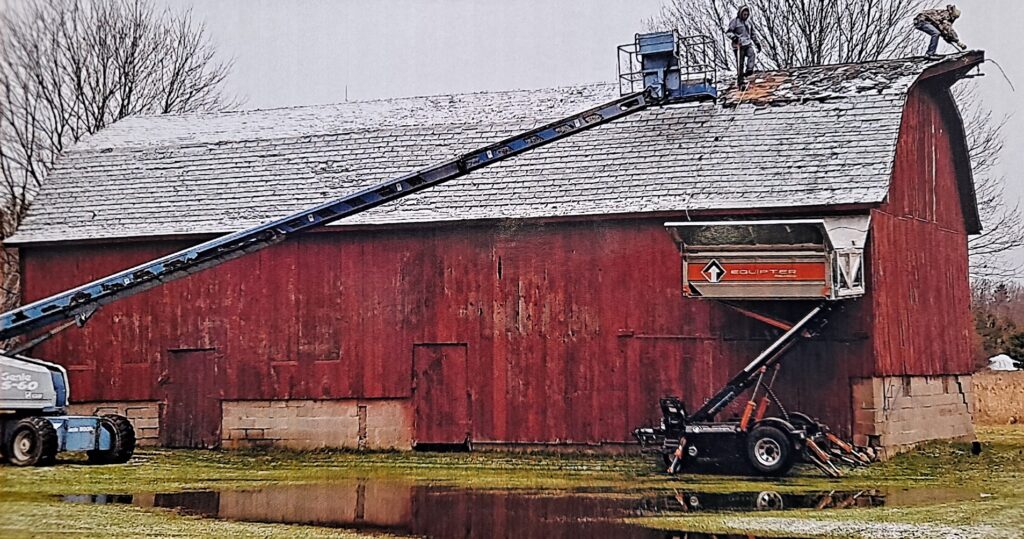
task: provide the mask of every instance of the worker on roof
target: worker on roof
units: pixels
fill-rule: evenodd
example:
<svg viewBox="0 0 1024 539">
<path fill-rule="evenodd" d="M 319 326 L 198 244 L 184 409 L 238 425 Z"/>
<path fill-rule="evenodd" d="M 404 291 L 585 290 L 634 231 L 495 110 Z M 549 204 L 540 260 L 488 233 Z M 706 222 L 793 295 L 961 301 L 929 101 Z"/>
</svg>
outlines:
<svg viewBox="0 0 1024 539">
<path fill-rule="evenodd" d="M 726 34 L 731 41 L 737 57 L 737 83 L 741 87 L 745 78 L 753 73 L 756 60 L 756 53 L 761 51 L 761 44 L 756 31 L 750 21 L 751 12 L 749 6 L 743 5 L 738 9 L 737 16 L 730 22 Z"/>
<path fill-rule="evenodd" d="M 926 55 L 935 58 L 940 36 L 946 41 L 962 50 L 966 50 L 967 46 L 962 42 L 953 27 L 954 22 L 960 17 L 961 12 L 955 5 L 951 4 L 944 9 L 926 10 L 917 15 L 914 20 L 915 28 L 929 35 L 930 41 Z"/>
</svg>

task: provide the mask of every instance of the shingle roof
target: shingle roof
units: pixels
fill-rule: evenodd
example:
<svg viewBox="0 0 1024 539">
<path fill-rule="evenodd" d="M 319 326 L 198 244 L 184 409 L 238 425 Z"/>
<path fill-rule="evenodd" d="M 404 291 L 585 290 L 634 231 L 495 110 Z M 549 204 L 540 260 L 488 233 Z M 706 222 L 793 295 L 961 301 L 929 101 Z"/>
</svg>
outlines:
<svg viewBox="0 0 1024 539">
<path fill-rule="evenodd" d="M 730 92 L 720 104 L 680 105 L 651 109 L 473 173 L 465 178 L 348 219 L 341 224 L 375 224 L 484 219 L 583 216 L 647 212 L 790 207 L 881 203 L 887 194 L 903 107 L 909 88 L 932 63 L 921 58 L 812 68 L 760 75 L 747 93 Z M 266 221 L 404 173 L 618 96 L 615 85 L 603 85 L 399 99 L 243 112 L 136 117 L 124 120 L 75 145 L 58 163 L 17 234 L 7 242 L 15 243 L 228 232 Z"/>
</svg>

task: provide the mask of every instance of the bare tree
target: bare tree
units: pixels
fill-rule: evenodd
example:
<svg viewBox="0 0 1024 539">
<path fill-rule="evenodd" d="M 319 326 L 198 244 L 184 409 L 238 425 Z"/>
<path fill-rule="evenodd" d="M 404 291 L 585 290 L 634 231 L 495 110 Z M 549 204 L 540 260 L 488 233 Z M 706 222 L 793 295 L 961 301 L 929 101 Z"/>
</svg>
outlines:
<svg viewBox="0 0 1024 539">
<path fill-rule="evenodd" d="M 666 0 L 659 14 L 647 22 L 651 29 L 676 28 L 683 35 L 707 35 L 722 39 L 715 60 L 721 69 L 733 69 L 736 60 L 723 32 L 742 4 L 749 5 L 764 49 L 759 57 L 763 69 L 781 69 L 813 65 L 851 63 L 924 54 L 924 34 L 914 31 L 912 21 L 918 12 L 941 4 L 936 0 Z M 984 232 L 969 239 L 972 277 L 981 278 L 1018 278 L 1024 275 L 1024 266 L 1011 260 L 1012 252 L 1024 246 L 1024 212 L 1018 204 L 1008 203 L 1005 191 L 1006 180 L 995 173 L 1003 146 L 1005 118 L 997 118 L 975 97 L 972 86 L 961 84 L 955 89 L 957 100 L 962 106 Z"/>
<path fill-rule="evenodd" d="M 988 358 L 998 354 L 1007 354 L 1017 360 L 1024 359 L 1024 286 L 1017 282 L 1002 283 L 985 279 L 976 279 L 972 291 L 972 312 L 975 323 L 975 351 L 976 367 L 980 368 L 988 365 Z"/>
<path fill-rule="evenodd" d="M 905 55 L 919 40 L 909 31 L 912 18 L 920 11 L 935 4 L 931 0 L 667 0 L 658 15 L 648 22 L 649 26 L 660 28 L 678 28 L 682 35 L 706 35 L 722 39 L 723 46 L 719 49 L 716 60 L 720 68 L 727 69 L 736 63 L 730 47 L 726 43 L 723 30 L 737 13 L 740 5 L 748 5 L 756 15 L 755 26 L 759 30 L 763 49 L 760 59 L 766 69 L 868 61 L 886 57 Z"/>
<path fill-rule="evenodd" d="M 223 84 L 231 63 L 219 61 L 202 25 L 194 21 L 190 13 L 156 9 L 145 0 L 25 0 L 0 4 L 0 196 L 0 244 L 16 230 L 60 154 L 73 143 L 129 115 L 172 113 L 224 109 L 235 104 L 223 94 Z M 14 252 L 0 248 L 0 311 L 15 304 L 18 294 L 18 265 Z"/>
<path fill-rule="evenodd" d="M 989 110 L 982 108 L 980 100 L 976 98 L 974 86 L 964 86 L 955 92 L 958 102 L 968 104 L 963 114 L 975 180 L 977 200 L 983 223 L 983 233 L 969 238 L 972 277 L 981 280 L 1015 280 L 1024 275 L 1024 265 L 1012 258 L 1013 254 L 1024 245 L 1024 211 L 1019 202 L 1012 202 L 1006 191 L 1007 180 L 996 172 L 1004 145 L 1003 131 L 1008 118 L 998 118 Z"/>
</svg>

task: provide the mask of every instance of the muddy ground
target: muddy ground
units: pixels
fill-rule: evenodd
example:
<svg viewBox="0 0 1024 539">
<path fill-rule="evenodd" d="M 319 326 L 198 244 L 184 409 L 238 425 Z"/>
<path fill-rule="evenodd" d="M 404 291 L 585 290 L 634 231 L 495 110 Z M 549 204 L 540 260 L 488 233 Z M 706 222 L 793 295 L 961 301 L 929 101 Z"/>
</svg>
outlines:
<svg viewBox="0 0 1024 539">
<path fill-rule="evenodd" d="M 1024 427 L 980 428 L 984 452 L 974 457 L 966 445 L 938 443 L 832 481 L 809 469 L 783 480 L 768 481 L 706 475 L 685 475 L 669 478 L 658 473 L 651 461 L 636 457 L 614 457 L 481 454 L 228 452 L 143 450 L 128 465 L 95 467 L 69 460 L 49 469 L 0 467 L 0 536 L 127 537 L 206 536 L 257 537 L 358 537 L 377 536 L 488 537 L 492 536 L 657 538 L 700 537 L 699 532 L 779 537 L 1024 537 Z"/>
</svg>

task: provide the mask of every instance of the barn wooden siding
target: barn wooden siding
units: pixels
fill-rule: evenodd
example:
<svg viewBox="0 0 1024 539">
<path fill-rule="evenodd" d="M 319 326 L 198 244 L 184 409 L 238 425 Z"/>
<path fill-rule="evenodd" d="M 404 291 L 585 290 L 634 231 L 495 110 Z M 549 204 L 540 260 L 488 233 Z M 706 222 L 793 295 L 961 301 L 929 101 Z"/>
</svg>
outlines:
<svg viewBox="0 0 1024 539">
<path fill-rule="evenodd" d="M 871 270 L 870 294 L 875 322 L 873 330 L 876 375 L 916 375 L 967 374 L 972 372 L 970 299 L 967 234 L 958 186 L 954 144 L 962 141 L 962 125 L 947 89 L 921 85 L 912 92 L 904 112 L 893 177 L 887 204 L 874 211 L 870 240 Z"/>
<path fill-rule="evenodd" d="M 441 398 L 466 403 L 444 412 L 467 426 L 474 442 L 587 443 L 628 441 L 633 426 L 657 420 L 657 397 L 680 394 L 693 410 L 766 345 L 775 332 L 715 303 L 681 298 L 679 256 L 663 227 L 664 217 L 611 221 L 523 222 L 315 233 L 103 308 L 83 330 L 68 331 L 35 351 L 37 356 L 60 360 L 70 367 L 75 401 L 166 400 L 167 368 L 174 357 L 210 358 L 196 394 L 215 404 L 218 399 L 273 399 L 408 398 L 415 403 L 431 401 L 413 393 L 417 358 L 458 358 L 466 368 L 433 391 L 424 381 L 435 375 L 423 369 L 415 392 L 441 391 Z M 957 164 L 952 157 L 958 123 L 947 95 L 921 87 L 911 93 L 903 122 L 889 202 L 874 211 L 869 254 L 869 294 L 835 315 L 822 338 L 798 346 L 786 363 L 777 386 L 790 407 L 818 416 L 847 436 L 852 428 L 851 378 L 904 374 L 922 375 L 970 372 L 966 232 L 956 182 Z M 157 241 L 26 247 L 23 251 L 25 299 L 32 300 L 186 246 L 184 242 Z"/>
<path fill-rule="evenodd" d="M 680 259 L 660 219 L 631 221 L 311 234 L 104 308 L 82 330 L 68 331 L 35 352 L 41 357 L 67 359 L 76 401 L 162 399 L 161 379 L 170 358 L 184 350 L 215 349 L 212 392 L 225 399 L 411 398 L 415 347 L 430 343 L 465 345 L 472 440 L 481 442 L 575 442 L 626 441 L 633 426 L 657 419 L 657 397 L 678 393 L 693 409 L 759 352 L 773 331 L 715 303 L 681 298 Z M 870 374 L 865 328 L 856 331 L 858 307 L 853 306 L 834 324 L 828 341 L 798 347 L 782 378 L 793 405 L 834 421 L 839 427 L 850 424 L 849 376 Z M 182 247 L 182 243 L 130 243 L 26 250 L 26 295 L 35 298 Z"/>
</svg>

